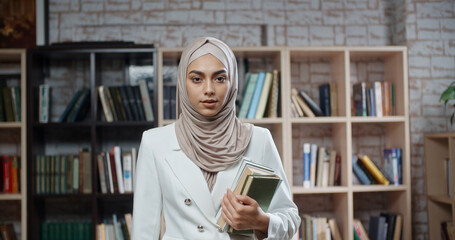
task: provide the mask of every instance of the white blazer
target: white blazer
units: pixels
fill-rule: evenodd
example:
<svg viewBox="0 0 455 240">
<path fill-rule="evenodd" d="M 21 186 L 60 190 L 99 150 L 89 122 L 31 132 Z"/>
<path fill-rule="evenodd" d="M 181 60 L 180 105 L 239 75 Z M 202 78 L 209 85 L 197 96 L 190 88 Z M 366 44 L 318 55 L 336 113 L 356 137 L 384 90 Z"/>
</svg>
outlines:
<svg viewBox="0 0 455 240">
<path fill-rule="evenodd" d="M 218 173 L 216 182 L 211 193 L 201 171 L 184 153 L 180 148 L 175 132 L 175 123 L 167 126 L 148 130 L 143 133 L 142 139 L 139 151 L 136 174 L 136 182 L 134 194 L 132 240 L 143 240 L 158 239 L 160 230 L 160 217 L 163 210 L 166 225 L 166 229 L 163 239 L 241 239 L 241 236 L 230 235 L 218 228 L 215 216 L 220 206 L 221 200 L 227 189 L 231 187 L 232 183 L 240 164 L 235 164 L 226 170 Z M 277 150 L 270 133 L 266 128 L 254 127 L 250 143 L 244 156 L 255 162 L 273 168 L 283 181 L 272 200 L 267 213 L 270 218 L 268 233 L 268 239 L 290 239 L 296 232 L 300 225 L 300 219 L 296 205 L 293 203 L 288 183 Z"/>
</svg>

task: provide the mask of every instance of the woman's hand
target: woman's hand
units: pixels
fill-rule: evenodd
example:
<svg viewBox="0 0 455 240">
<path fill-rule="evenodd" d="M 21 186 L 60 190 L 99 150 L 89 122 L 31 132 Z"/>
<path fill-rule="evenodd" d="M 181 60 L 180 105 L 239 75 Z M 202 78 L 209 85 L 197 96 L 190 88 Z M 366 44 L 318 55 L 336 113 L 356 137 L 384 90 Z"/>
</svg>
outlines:
<svg viewBox="0 0 455 240">
<path fill-rule="evenodd" d="M 228 189 L 221 202 L 222 210 L 222 214 L 228 224 L 232 227 L 237 230 L 246 230 L 251 229 L 255 230 L 257 236 L 261 234 L 261 239 L 262 238 L 267 236 L 269 221 L 269 216 L 264 213 L 256 201 L 248 196 L 236 195 L 229 189 Z M 259 231 L 260 233 L 256 232 Z"/>
</svg>

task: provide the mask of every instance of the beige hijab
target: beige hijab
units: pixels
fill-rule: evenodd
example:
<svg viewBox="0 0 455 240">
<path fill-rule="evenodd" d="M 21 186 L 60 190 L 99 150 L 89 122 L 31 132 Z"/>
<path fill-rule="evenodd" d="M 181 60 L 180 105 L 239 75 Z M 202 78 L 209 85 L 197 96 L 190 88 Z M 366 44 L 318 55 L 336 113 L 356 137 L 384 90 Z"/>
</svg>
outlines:
<svg viewBox="0 0 455 240">
<path fill-rule="evenodd" d="M 217 173 L 226 169 L 233 164 L 241 159 L 246 150 L 252 135 L 252 125 L 243 123 L 236 117 L 235 108 L 235 102 L 238 89 L 238 80 L 237 65 L 235 57 L 230 48 L 224 43 L 217 39 L 209 37 L 199 38 L 190 43 L 183 51 L 179 65 L 178 73 L 177 92 L 177 114 L 178 118 L 175 128 L 178 141 L 181 148 L 186 155 L 201 169 L 211 192 L 216 179 Z M 198 113 L 191 104 L 186 89 L 186 74 L 188 65 L 194 60 L 206 54 L 212 54 L 224 64 L 228 71 L 228 76 L 231 82 L 231 86 L 227 95 L 224 105 L 218 114 L 209 118 Z"/>
</svg>

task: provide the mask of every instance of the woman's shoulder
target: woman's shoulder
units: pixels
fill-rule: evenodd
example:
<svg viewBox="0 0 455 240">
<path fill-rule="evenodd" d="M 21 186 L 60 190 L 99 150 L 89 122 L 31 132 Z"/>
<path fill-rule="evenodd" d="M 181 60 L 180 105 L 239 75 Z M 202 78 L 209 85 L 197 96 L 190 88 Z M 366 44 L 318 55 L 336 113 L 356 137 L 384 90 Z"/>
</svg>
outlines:
<svg viewBox="0 0 455 240">
<path fill-rule="evenodd" d="M 271 139 L 271 134 L 269 130 L 269 129 L 263 127 L 253 126 L 253 131 L 250 142 L 250 146 L 251 144 L 255 145 L 259 143 L 263 143 Z"/>
<path fill-rule="evenodd" d="M 153 128 L 147 130 L 143 132 L 142 140 L 146 140 L 150 141 L 169 142 L 166 140 L 169 140 L 173 138 L 175 138 L 175 125 L 174 123 L 165 126 Z"/>
</svg>

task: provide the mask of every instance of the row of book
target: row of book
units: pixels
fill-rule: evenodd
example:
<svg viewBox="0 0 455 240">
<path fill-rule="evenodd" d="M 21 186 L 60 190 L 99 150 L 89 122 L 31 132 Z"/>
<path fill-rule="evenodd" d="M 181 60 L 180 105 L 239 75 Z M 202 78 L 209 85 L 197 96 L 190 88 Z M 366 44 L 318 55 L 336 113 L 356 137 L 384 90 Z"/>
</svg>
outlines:
<svg viewBox="0 0 455 240">
<path fill-rule="evenodd" d="M 374 82 L 360 82 L 353 85 L 353 115 L 358 116 L 376 116 L 378 117 L 395 115 L 395 88 L 393 83 L 386 81 L 376 81 Z"/>
<path fill-rule="evenodd" d="M 452 221 L 443 221 L 445 222 L 441 222 L 441 239 L 444 240 L 455 240 L 455 231 L 454 226 Z"/>
<path fill-rule="evenodd" d="M 123 85 L 125 86 L 99 86 L 98 91 L 104 115 L 107 122 L 126 121 L 154 121 L 154 115 L 148 87 L 146 80 L 139 80 L 137 86 Z"/>
<path fill-rule="evenodd" d="M 340 240 L 342 239 L 338 226 L 334 218 L 318 217 L 311 216 L 307 214 L 303 214 L 305 215 L 301 215 L 301 225 L 299 229 L 299 239 L 304 240 L 323 240 L 327 239 Z"/>
<path fill-rule="evenodd" d="M 238 117 L 244 119 L 261 119 L 264 117 L 273 118 L 278 116 L 279 91 L 280 79 L 278 70 L 273 70 L 273 72 L 269 72 L 247 73 L 246 77 L 246 81 L 239 110 Z"/>
<path fill-rule="evenodd" d="M 14 225 L 11 223 L 6 223 L 4 224 L 0 224 L 0 239 L 3 240 L 15 240 L 17 239 L 16 234 L 14 229 Z"/>
<path fill-rule="evenodd" d="M 292 117 L 309 117 L 332 116 L 338 116 L 337 95 L 337 87 L 336 83 L 327 83 L 319 85 L 319 105 L 303 90 L 299 90 L 296 88 L 291 88 L 291 111 Z"/>
<path fill-rule="evenodd" d="M 176 119 L 176 85 L 165 85 L 163 88 L 163 118 L 166 119 Z"/>
<path fill-rule="evenodd" d="M 356 184 L 365 184 L 363 185 L 375 184 L 390 185 L 388 184 L 398 185 L 402 184 L 402 150 L 399 148 L 388 148 L 383 150 L 383 163 L 382 167 L 377 164 L 373 161 L 366 155 L 359 155 L 353 154 L 352 159 L 352 166 L 354 174 L 354 180 Z"/>
<path fill-rule="evenodd" d="M 10 156 L 4 155 L 0 157 L 1 161 L 0 168 L 0 193 L 20 193 L 20 157 L 16 155 Z"/>
<path fill-rule="evenodd" d="M 117 216 L 117 214 L 113 214 L 111 219 L 105 219 L 103 223 L 96 224 L 96 240 L 130 240 L 132 231 L 132 217 L 131 213 L 127 213 L 123 215 L 123 218 Z"/>
<path fill-rule="evenodd" d="M 133 181 L 135 173 L 136 165 L 137 153 L 137 149 L 133 147 L 130 152 L 122 152 L 120 146 L 115 146 L 111 148 L 111 151 L 101 153 L 97 157 L 97 161 L 98 173 L 100 185 L 101 192 L 104 194 L 109 193 L 129 193 L 133 192 L 134 187 L 134 183 Z"/>
<path fill-rule="evenodd" d="M 36 194 L 74 194 L 81 193 L 88 194 L 92 192 L 92 177 L 91 152 L 86 149 L 80 149 L 78 154 L 60 155 L 37 155 L 35 159 L 35 182 Z"/>
<path fill-rule="evenodd" d="M 398 240 L 402 239 L 402 228 L 403 222 L 401 214 L 385 212 L 378 216 L 372 215 L 369 220 L 369 230 L 367 234 L 362 224 L 360 220 L 354 220 L 354 239 L 363 240 Z"/>
<path fill-rule="evenodd" d="M 40 239 L 45 240 L 59 240 L 63 239 L 68 240 L 81 240 L 92 239 L 92 222 L 69 222 L 51 221 L 47 221 L 40 223 Z"/>
<path fill-rule="evenodd" d="M 303 184 L 304 188 L 322 187 L 333 186 L 337 186 L 341 185 L 341 156 L 334 150 L 330 150 L 324 147 L 320 147 L 316 144 L 304 143 L 303 146 Z"/>
<path fill-rule="evenodd" d="M 139 85 L 135 86 L 126 85 L 122 86 L 106 86 L 102 85 L 97 87 L 97 92 L 99 97 L 104 118 L 107 122 L 128 121 L 154 121 L 154 117 L 153 110 L 148 87 L 146 80 L 139 80 Z M 83 121 L 87 116 L 90 110 L 90 89 L 84 88 L 76 91 L 60 116 L 58 122 L 72 122 Z M 42 83 L 39 87 L 39 123 L 48 123 L 49 119 L 51 86 Z"/>
<path fill-rule="evenodd" d="M 21 90 L 19 86 L 9 87 L 5 86 L 6 82 L 4 81 L 0 81 L 0 89 L 1 87 L 0 96 L 0 122 L 21 122 Z"/>
</svg>

